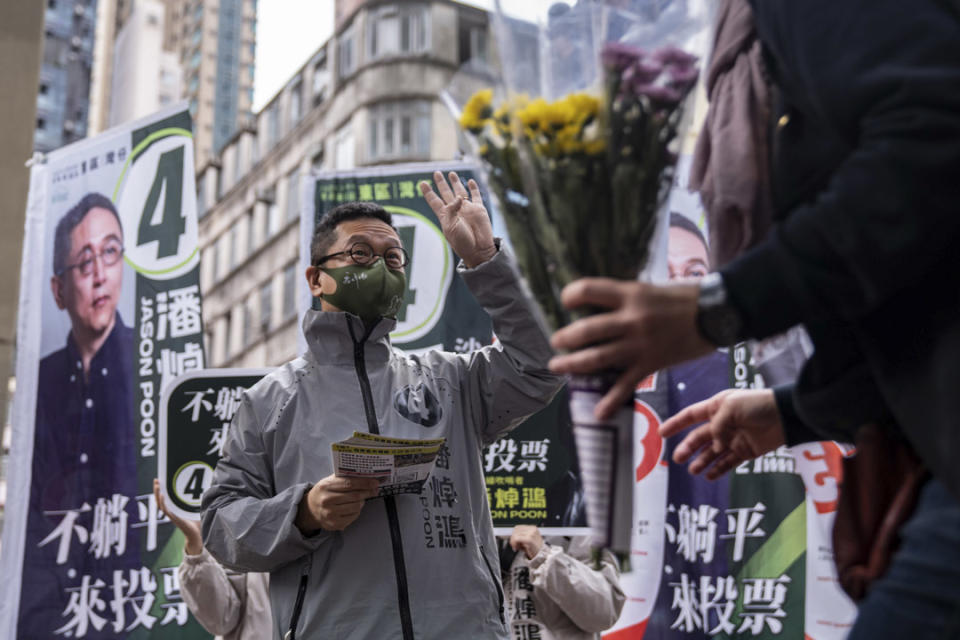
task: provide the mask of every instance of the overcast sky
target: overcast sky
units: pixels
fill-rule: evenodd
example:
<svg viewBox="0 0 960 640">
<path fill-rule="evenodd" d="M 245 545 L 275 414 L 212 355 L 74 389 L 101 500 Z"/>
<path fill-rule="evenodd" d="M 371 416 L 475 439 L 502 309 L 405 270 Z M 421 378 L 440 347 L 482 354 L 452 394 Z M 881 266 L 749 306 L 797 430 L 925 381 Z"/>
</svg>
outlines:
<svg viewBox="0 0 960 640">
<path fill-rule="evenodd" d="M 332 35 L 333 27 L 334 0 L 261 0 L 258 4 L 257 45 L 254 96 L 254 110 L 258 111 L 292 76 L 325 41 Z M 530 20 L 545 14 L 546 10 L 555 0 L 510 0 L 509 5 L 511 14 L 518 12 L 518 16 Z M 465 0 L 466 4 L 492 9 L 494 0 Z"/>
</svg>

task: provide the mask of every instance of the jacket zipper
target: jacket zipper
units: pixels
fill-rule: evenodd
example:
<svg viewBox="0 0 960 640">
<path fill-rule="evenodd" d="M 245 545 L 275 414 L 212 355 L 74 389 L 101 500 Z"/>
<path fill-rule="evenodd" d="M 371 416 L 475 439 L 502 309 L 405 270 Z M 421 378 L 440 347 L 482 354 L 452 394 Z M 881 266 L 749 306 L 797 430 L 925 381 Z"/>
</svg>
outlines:
<svg viewBox="0 0 960 640">
<path fill-rule="evenodd" d="M 414 640 L 411 611 L 410 612 L 409 593 L 398 513 L 394 496 L 385 496 L 384 500 L 391 538 L 398 593 L 398 603 L 402 632 L 404 640 Z M 354 342 L 354 362 L 360 385 L 368 428 L 371 434 L 380 434 L 369 379 L 367 375 L 364 356 L 364 345 L 374 326 L 368 327 L 360 340 L 356 338 L 352 323 L 345 317 L 351 337 Z"/>
<path fill-rule="evenodd" d="M 295 640 L 296 636 L 296 629 L 302 609 L 308 584 L 309 575 L 312 562 L 312 554 L 304 564 L 301 575 L 294 608 L 287 633 L 284 635 L 283 640 Z"/>
<path fill-rule="evenodd" d="M 499 608 L 499 616 L 502 624 L 506 624 L 504 604 L 504 595 L 502 587 L 493 570 L 492 566 L 485 554 L 484 546 L 481 544 L 479 547 L 481 555 L 493 582 L 497 592 Z"/>
</svg>

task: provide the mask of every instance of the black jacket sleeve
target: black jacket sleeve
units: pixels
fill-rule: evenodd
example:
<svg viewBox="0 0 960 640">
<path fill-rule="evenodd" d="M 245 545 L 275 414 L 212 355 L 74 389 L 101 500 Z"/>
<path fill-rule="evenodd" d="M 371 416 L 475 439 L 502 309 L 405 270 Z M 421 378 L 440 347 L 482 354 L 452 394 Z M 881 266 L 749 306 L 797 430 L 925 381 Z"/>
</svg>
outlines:
<svg viewBox="0 0 960 640">
<path fill-rule="evenodd" d="M 769 0 L 755 3 L 758 29 L 777 61 L 783 84 L 803 99 L 807 117 L 817 117 L 849 143 L 850 152 L 818 195 L 793 210 L 765 241 L 722 270 L 733 304 L 741 311 L 749 337 L 763 338 L 803 322 L 827 317 L 855 322 L 923 278 L 947 278 L 946 286 L 957 286 L 960 276 L 936 272 L 946 252 L 957 251 L 960 238 L 960 22 L 944 3 L 933 0 L 804 0 Z"/>
</svg>

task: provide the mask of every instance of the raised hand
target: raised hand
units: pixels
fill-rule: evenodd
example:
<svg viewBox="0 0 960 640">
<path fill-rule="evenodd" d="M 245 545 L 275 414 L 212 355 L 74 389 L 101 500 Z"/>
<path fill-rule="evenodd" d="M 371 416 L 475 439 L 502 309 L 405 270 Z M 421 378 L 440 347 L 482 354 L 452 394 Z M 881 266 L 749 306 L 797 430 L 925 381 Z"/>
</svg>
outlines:
<svg viewBox="0 0 960 640">
<path fill-rule="evenodd" d="M 783 428 L 772 389 L 758 390 L 727 390 L 686 408 L 662 424 L 658 433 L 664 438 L 672 436 L 695 424 L 706 423 L 687 434 L 674 451 L 673 460 L 681 464 L 693 459 L 688 468 L 691 474 L 698 474 L 706 470 L 707 479 L 715 479 L 741 463 L 773 450 L 786 443 Z"/>
<path fill-rule="evenodd" d="M 463 260 L 467 267 L 474 267 L 493 257 L 496 253 L 491 224 L 488 213 L 483 204 L 478 185 L 472 178 L 468 182 L 469 192 L 464 186 L 456 172 L 449 172 L 449 185 L 440 171 L 435 171 L 433 176 L 436 187 L 436 191 L 425 181 L 420 182 L 419 187 L 427 202 L 439 220 L 444 235 L 456 254 Z"/>
<path fill-rule="evenodd" d="M 185 550 L 188 555 L 199 555 L 203 549 L 202 541 L 201 524 L 199 520 L 189 520 L 181 518 L 170 511 L 165 503 L 165 497 L 160 489 L 159 481 L 155 478 L 153 482 L 153 492 L 159 508 L 170 520 L 185 536 Z"/>
<path fill-rule="evenodd" d="M 528 559 L 532 559 L 543 547 L 544 541 L 538 527 L 530 525 L 517 525 L 514 529 L 509 540 L 509 544 L 514 551 L 523 550 Z"/>
</svg>

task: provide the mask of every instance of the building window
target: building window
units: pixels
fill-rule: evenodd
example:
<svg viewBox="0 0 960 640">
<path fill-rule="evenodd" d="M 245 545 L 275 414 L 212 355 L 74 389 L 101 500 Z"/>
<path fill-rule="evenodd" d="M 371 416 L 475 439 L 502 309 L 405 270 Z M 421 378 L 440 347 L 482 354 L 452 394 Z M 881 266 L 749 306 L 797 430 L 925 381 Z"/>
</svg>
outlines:
<svg viewBox="0 0 960 640">
<path fill-rule="evenodd" d="M 318 150 L 315 152 L 311 158 L 311 169 L 313 173 L 317 173 L 322 171 L 324 162 L 324 149 L 322 143 Z"/>
<path fill-rule="evenodd" d="M 326 99 L 326 94 L 329 83 L 329 74 L 327 70 L 326 49 L 322 49 L 319 53 L 313 66 L 312 77 L 312 98 L 314 107 L 320 104 Z"/>
<path fill-rule="evenodd" d="M 352 25 L 343 31 L 338 42 L 337 48 L 338 58 L 337 63 L 338 77 L 343 78 L 351 74 L 356 69 L 355 49 L 354 45 L 355 37 L 355 27 Z"/>
<path fill-rule="evenodd" d="M 287 196 L 285 221 L 287 222 L 299 218 L 300 208 L 300 180 L 299 169 L 295 169 L 287 175 Z"/>
<path fill-rule="evenodd" d="M 352 126 L 349 122 L 336 133 L 334 155 L 334 169 L 350 169 L 355 167 L 355 150 L 356 146 Z"/>
<path fill-rule="evenodd" d="M 36 125 L 37 130 L 41 130 L 45 129 L 46 125 L 46 120 L 43 118 L 37 118 Z"/>
<path fill-rule="evenodd" d="M 279 123 L 278 102 L 274 102 L 274 104 L 269 108 L 267 116 L 267 150 L 271 149 L 278 142 L 279 136 Z"/>
<path fill-rule="evenodd" d="M 232 270 L 238 266 L 244 257 L 241 251 L 240 234 L 240 222 L 239 220 L 234 223 L 229 233 L 230 239 L 230 253 L 231 257 L 230 266 L 230 270 Z"/>
<path fill-rule="evenodd" d="M 302 83 L 298 81 L 291 90 L 289 96 L 289 124 L 291 129 L 299 122 L 302 116 Z"/>
<path fill-rule="evenodd" d="M 280 230 L 281 226 L 280 208 L 276 202 L 268 203 L 267 212 L 266 233 L 264 238 L 271 238 Z"/>
<path fill-rule="evenodd" d="M 287 266 L 284 271 L 283 278 L 283 317 L 285 320 L 296 314 L 296 285 L 297 263 L 295 262 Z"/>
<path fill-rule="evenodd" d="M 488 63 L 488 40 L 487 29 L 485 25 L 465 21 L 461 21 L 458 31 L 459 49 L 459 63 L 462 64 L 472 61 Z"/>
<path fill-rule="evenodd" d="M 260 324 L 261 330 L 265 333 L 270 330 L 272 322 L 272 280 L 268 280 L 261 286 L 260 293 Z"/>
<path fill-rule="evenodd" d="M 254 213 L 254 209 L 251 208 L 245 213 L 247 233 L 247 254 L 251 256 L 256 247 L 255 238 Z"/>
<path fill-rule="evenodd" d="M 222 325 L 223 339 L 223 360 L 226 361 L 231 357 L 232 353 L 231 316 L 229 312 L 224 317 Z"/>
<path fill-rule="evenodd" d="M 427 6 L 420 4 L 387 5 L 370 12 L 369 16 L 367 38 L 367 52 L 370 59 L 399 54 L 420 53 L 428 50 L 428 31 Z"/>
<path fill-rule="evenodd" d="M 368 160 L 374 161 L 423 156 L 428 156 L 430 151 L 430 118 L 431 102 L 424 100 L 414 100 L 385 103 L 370 107 L 369 114 Z"/>
<path fill-rule="evenodd" d="M 243 306 L 242 315 L 243 319 L 242 334 L 242 344 L 245 348 L 252 343 L 254 336 L 255 318 L 253 306 L 253 296 L 249 296 Z"/>
<path fill-rule="evenodd" d="M 232 267 L 230 251 L 231 234 L 229 232 L 221 235 L 216 244 L 217 250 L 216 269 L 214 273 L 214 279 L 216 283 L 223 278 L 226 277 Z"/>
</svg>

